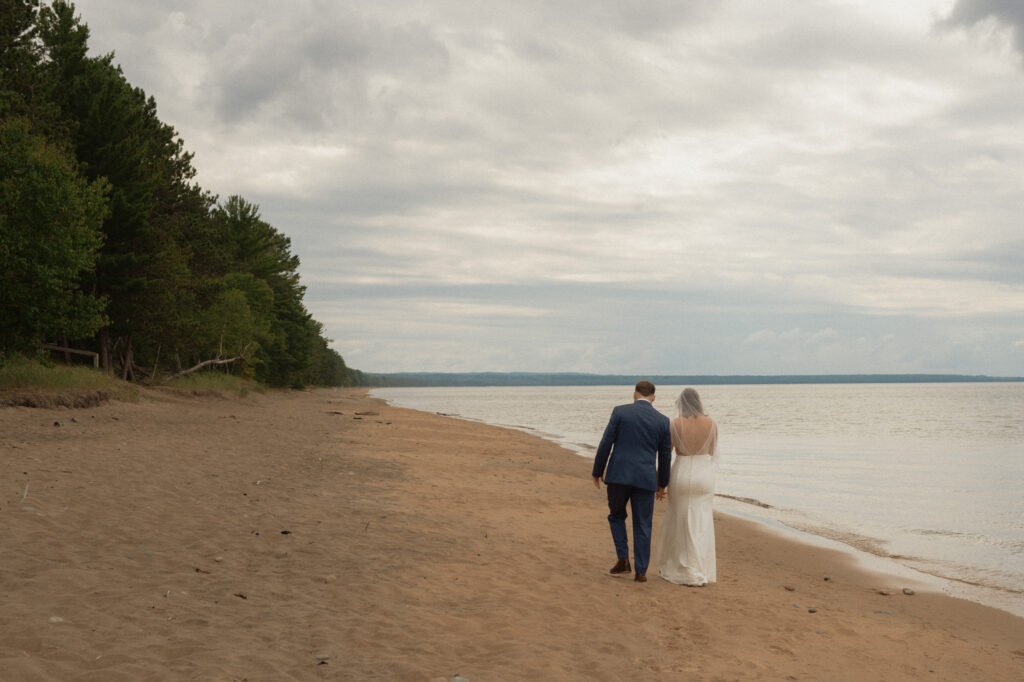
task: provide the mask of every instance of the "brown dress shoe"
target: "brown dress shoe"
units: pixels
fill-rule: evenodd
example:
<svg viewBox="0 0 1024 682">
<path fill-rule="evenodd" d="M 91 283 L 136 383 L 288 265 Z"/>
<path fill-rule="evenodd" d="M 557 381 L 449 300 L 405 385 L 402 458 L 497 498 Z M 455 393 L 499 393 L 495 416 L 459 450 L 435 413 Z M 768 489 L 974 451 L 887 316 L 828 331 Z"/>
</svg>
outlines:
<svg viewBox="0 0 1024 682">
<path fill-rule="evenodd" d="M 619 558 L 616 564 L 609 571 L 610 574 L 614 575 L 631 572 L 631 566 L 628 558 Z"/>
<path fill-rule="evenodd" d="M 642 573 L 637 573 L 634 578 L 635 582 L 647 582 L 646 574 Z"/>
</svg>

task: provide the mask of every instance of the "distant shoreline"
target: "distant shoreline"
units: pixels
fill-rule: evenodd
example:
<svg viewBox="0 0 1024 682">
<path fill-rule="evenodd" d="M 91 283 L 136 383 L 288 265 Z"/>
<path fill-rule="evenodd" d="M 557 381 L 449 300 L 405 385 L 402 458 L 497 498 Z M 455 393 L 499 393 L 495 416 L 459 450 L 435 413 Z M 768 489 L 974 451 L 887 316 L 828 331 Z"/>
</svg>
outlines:
<svg viewBox="0 0 1024 682">
<path fill-rule="evenodd" d="M 841 374 L 807 375 L 630 375 L 567 373 L 489 372 L 453 373 L 431 372 L 372 373 L 366 372 L 369 387 L 448 387 L 529 386 L 576 386 L 631 385 L 642 379 L 650 380 L 656 384 L 673 385 L 824 384 L 909 383 L 991 383 L 1024 382 L 1024 377 L 996 377 L 984 375 L 937 374 Z"/>
</svg>

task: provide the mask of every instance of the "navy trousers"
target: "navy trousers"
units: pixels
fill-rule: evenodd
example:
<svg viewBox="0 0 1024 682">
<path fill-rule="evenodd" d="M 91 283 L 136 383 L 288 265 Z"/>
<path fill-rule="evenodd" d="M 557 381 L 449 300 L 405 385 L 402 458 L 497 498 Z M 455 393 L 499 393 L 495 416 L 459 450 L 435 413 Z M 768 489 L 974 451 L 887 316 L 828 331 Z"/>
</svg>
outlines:
<svg viewBox="0 0 1024 682">
<path fill-rule="evenodd" d="M 606 487 L 610 513 L 608 519 L 618 558 L 629 558 L 629 548 L 625 521 L 627 517 L 626 504 L 629 503 L 633 516 L 632 525 L 633 529 L 634 555 L 633 567 L 636 574 L 646 574 L 650 559 L 651 532 L 655 499 L 655 491 L 647 490 L 624 484 L 607 483 Z"/>
</svg>

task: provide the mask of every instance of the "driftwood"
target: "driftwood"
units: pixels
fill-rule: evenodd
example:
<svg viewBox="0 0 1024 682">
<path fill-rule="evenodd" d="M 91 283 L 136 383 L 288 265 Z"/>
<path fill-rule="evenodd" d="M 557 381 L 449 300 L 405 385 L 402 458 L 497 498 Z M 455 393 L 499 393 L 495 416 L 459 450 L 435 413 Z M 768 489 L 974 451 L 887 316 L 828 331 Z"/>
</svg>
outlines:
<svg viewBox="0 0 1024 682">
<path fill-rule="evenodd" d="M 246 355 L 240 355 L 235 357 L 226 359 L 220 358 L 215 358 L 201 362 L 191 367 L 169 375 L 163 379 L 161 383 L 165 384 L 175 379 L 192 373 L 205 367 L 212 366 L 216 366 L 230 364 L 239 360 L 245 359 Z"/>
<path fill-rule="evenodd" d="M 245 360 L 251 353 L 254 348 L 254 344 L 247 344 L 241 353 L 234 357 L 230 358 L 223 358 L 219 355 L 212 359 L 203 361 L 189 368 L 178 371 L 165 377 L 161 382 L 163 384 L 169 383 L 175 379 L 192 373 L 205 367 L 225 365 L 233 363 L 240 360 Z"/>
</svg>

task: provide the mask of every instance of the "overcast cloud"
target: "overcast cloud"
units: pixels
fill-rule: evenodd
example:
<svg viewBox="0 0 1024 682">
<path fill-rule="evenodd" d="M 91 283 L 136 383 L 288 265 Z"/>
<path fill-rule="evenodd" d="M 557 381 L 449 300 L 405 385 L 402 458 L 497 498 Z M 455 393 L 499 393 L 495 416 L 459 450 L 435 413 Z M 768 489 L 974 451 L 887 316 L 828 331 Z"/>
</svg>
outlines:
<svg viewBox="0 0 1024 682">
<path fill-rule="evenodd" d="M 307 291 L 306 304 L 350 366 L 371 372 L 415 370 L 716 374 L 911 372 L 1024 375 L 1024 10 L 1017 0 L 598 1 L 543 2 L 223 0 L 81 0 L 75 5 L 90 28 L 93 54 L 114 51 L 129 80 L 156 98 L 161 118 L 175 127 L 194 156 L 202 187 L 223 197 L 236 193 L 259 205 L 265 219 L 291 238 Z"/>
</svg>

